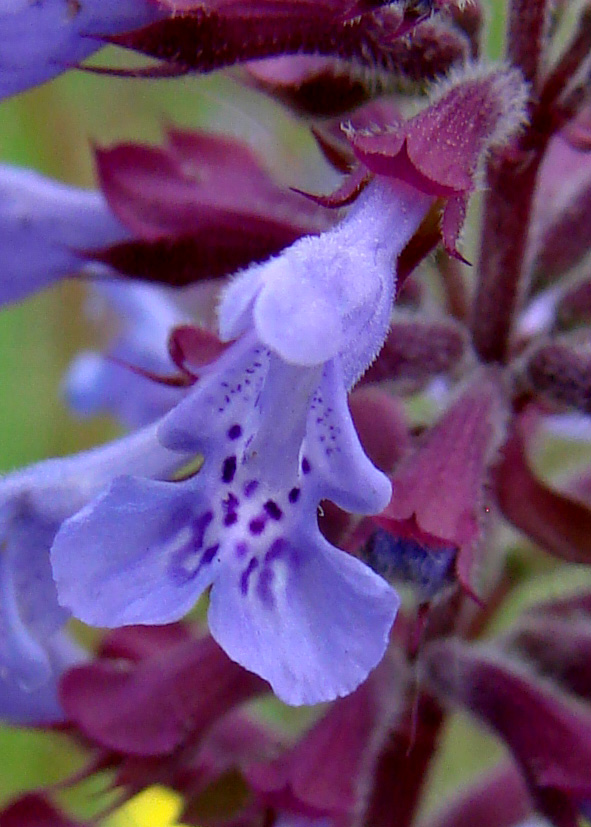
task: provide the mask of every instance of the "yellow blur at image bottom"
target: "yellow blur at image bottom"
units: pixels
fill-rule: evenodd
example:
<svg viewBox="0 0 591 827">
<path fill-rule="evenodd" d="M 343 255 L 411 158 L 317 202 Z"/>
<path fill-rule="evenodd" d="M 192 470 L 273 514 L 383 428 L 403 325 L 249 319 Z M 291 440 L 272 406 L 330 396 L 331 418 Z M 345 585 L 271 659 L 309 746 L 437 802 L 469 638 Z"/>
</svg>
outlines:
<svg viewBox="0 0 591 827">
<path fill-rule="evenodd" d="M 180 795 L 164 787 L 155 786 L 147 789 L 133 798 L 114 813 L 106 822 L 106 827 L 186 827 L 176 820 L 182 811 L 183 800 Z"/>
</svg>

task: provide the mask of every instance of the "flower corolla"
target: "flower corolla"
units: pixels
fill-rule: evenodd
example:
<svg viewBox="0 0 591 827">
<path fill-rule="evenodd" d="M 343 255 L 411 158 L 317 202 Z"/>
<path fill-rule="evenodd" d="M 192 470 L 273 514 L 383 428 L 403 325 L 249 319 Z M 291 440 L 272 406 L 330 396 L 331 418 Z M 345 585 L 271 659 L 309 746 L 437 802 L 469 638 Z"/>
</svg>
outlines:
<svg viewBox="0 0 591 827">
<path fill-rule="evenodd" d="M 274 259 L 244 271 L 228 286 L 219 309 L 221 339 L 234 342 L 213 365 L 206 367 L 193 391 L 163 419 L 158 436 L 168 449 L 204 456 L 203 469 L 181 482 L 160 482 L 129 476 L 115 480 L 108 491 L 62 525 L 51 552 L 60 602 L 88 624 L 104 626 L 171 622 L 186 613 L 205 589 L 211 585 L 209 623 L 213 636 L 233 659 L 268 680 L 279 697 L 292 704 L 313 703 L 350 693 L 382 658 L 399 601 L 392 587 L 358 560 L 335 548 L 322 537 L 317 524 L 318 503 L 327 498 L 348 511 L 376 514 L 388 504 L 391 491 L 389 479 L 372 465 L 361 448 L 347 405 L 347 392 L 375 357 L 387 333 L 395 283 L 395 260 L 428 210 L 432 199 L 404 183 L 378 179 L 366 189 L 341 225 L 319 236 L 302 238 Z"/>
</svg>

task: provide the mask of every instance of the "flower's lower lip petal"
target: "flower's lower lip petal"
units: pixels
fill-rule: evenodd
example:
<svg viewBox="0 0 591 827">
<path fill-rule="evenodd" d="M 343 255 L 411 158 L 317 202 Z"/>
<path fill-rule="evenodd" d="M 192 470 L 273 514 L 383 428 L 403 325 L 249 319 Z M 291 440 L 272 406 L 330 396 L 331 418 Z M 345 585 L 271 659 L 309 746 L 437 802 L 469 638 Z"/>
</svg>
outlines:
<svg viewBox="0 0 591 827">
<path fill-rule="evenodd" d="M 292 705 L 311 704 L 328 701 L 351 692 L 362 682 L 383 656 L 399 603 L 396 593 L 379 577 L 353 557 L 330 545 L 315 531 L 284 543 L 283 554 L 275 554 L 271 563 L 268 554 L 258 565 L 232 571 L 225 570 L 212 587 L 209 620 L 211 633 L 232 659 L 269 681 L 278 697 Z"/>
<path fill-rule="evenodd" d="M 109 627 L 139 623 L 153 624 L 166 623 L 179 619 L 191 608 L 204 589 L 210 585 L 217 557 L 200 548 L 197 539 L 200 501 L 195 491 L 189 492 L 180 484 L 157 482 L 124 477 L 116 480 L 102 496 L 62 525 L 52 549 L 52 563 L 60 602 L 87 624 Z"/>
</svg>

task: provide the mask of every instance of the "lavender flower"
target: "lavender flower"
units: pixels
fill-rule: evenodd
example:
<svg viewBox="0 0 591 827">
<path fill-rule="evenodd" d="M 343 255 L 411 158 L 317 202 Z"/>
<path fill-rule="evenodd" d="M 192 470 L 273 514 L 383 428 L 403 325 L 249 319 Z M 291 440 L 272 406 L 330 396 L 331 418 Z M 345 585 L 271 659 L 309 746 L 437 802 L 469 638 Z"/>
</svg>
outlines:
<svg viewBox="0 0 591 827">
<path fill-rule="evenodd" d="M 83 662 L 88 659 L 87 653 L 70 639 L 65 631 L 60 631 L 46 641 L 45 648 L 49 670 L 44 682 L 33 688 L 23 684 L 15 674 L 6 669 L 4 675 L 0 675 L 0 720 L 13 725 L 44 725 L 64 720 L 65 716 L 59 697 L 58 686 L 62 675 L 70 668 Z"/>
<path fill-rule="evenodd" d="M 59 279 L 79 272 L 87 265 L 82 252 L 88 248 L 121 241 L 128 235 L 122 225 L 111 215 L 104 199 L 100 194 L 67 186 L 51 180 L 35 172 L 6 165 L 0 165 L 0 249 L 2 253 L 2 266 L 0 270 L 0 304 L 20 299 L 49 285 Z"/>
<path fill-rule="evenodd" d="M 149 0 L 52 0 L 32 3 L 28 0 L 14 0 L 0 4 L 0 99 L 45 81 L 78 63 L 103 45 L 101 36 L 119 33 L 157 20 L 161 13 L 156 2 Z"/>
<path fill-rule="evenodd" d="M 133 369 L 166 376 L 175 372 L 175 366 L 168 352 L 168 337 L 174 328 L 188 322 L 190 317 L 183 311 L 164 288 L 139 283 L 105 282 L 94 286 L 88 314 L 100 318 L 105 316 L 106 306 L 111 306 L 120 318 L 121 331 L 105 354 L 94 351 L 86 351 L 79 354 L 70 367 L 64 383 L 64 393 L 70 406 L 78 415 L 85 416 L 106 412 L 113 414 L 124 424 L 130 427 L 142 426 L 159 418 L 180 400 L 182 391 L 156 382 Z"/>
<path fill-rule="evenodd" d="M 192 393 L 164 419 L 158 434 L 167 448 L 204 454 L 204 470 L 186 482 L 169 484 L 128 477 L 116 481 L 105 495 L 65 523 L 55 540 L 52 557 L 61 602 L 87 623 L 104 626 L 169 622 L 185 614 L 206 587 L 212 585 L 209 621 L 212 634 L 233 659 L 267 679 L 281 698 L 293 704 L 317 702 L 351 692 L 381 658 L 398 604 L 396 594 L 366 566 L 332 547 L 320 534 L 315 515 L 319 500 L 326 498 L 353 512 L 378 513 L 391 496 L 389 480 L 372 466 L 360 446 L 347 408 L 346 391 L 376 355 L 387 332 L 394 285 L 392 275 L 394 260 L 428 209 L 431 199 L 404 184 L 377 181 L 365 192 L 342 225 L 318 237 L 301 239 L 274 260 L 243 272 L 228 288 L 220 308 L 221 338 L 238 341 L 206 372 Z"/>
<path fill-rule="evenodd" d="M 0 539 L 3 549 L 0 559 L 0 675 L 7 685 L 32 691 L 55 679 L 56 645 L 55 636 L 70 616 L 68 611 L 59 605 L 50 565 L 49 550 L 61 523 L 97 495 L 117 475 L 132 468 L 145 475 L 158 478 L 168 478 L 183 461 L 183 457 L 162 447 L 155 438 L 156 426 L 152 426 L 118 441 L 69 458 L 49 460 L 3 477 L 0 481 Z"/>
</svg>

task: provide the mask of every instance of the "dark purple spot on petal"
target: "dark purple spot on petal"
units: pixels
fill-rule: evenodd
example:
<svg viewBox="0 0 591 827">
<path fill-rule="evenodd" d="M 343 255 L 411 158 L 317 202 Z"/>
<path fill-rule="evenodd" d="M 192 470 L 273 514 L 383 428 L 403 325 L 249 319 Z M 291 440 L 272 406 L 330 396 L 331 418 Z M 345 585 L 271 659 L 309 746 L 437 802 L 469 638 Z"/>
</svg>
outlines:
<svg viewBox="0 0 591 827">
<path fill-rule="evenodd" d="M 248 547 L 247 543 L 241 541 L 235 544 L 235 549 L 236 557 L 240 559 L 244 557 L 248 552 Z"/>
<path fill-rule="evenodd" d="M 240 586 L 242 594 L 246 596 L 248 591 L 249 581 L 252 574 L 258 566 L 258 560 L 253 557 L 249 562 L 247 567 L 242 573 L 240 580 Z"/>
<path fill-rule="evenodd" d="M 235 512 L 229 512 L 224 516 L 223 521 L 224 526 L 228 527 L 234 525 L 238 520 L 238 514 Z"/>
<path fill-rule="evenodd" d="M 259 484 L 257 480 L 251 480 L 245 484 L 244 489 L 244 493 L 246 497 L 250 497 L 254 494 L 257 489 Z"/>
<path fill-rule="evenodd" d="M 278 538 L 274 540 L 266 554 L 264 559 L 266 564 L 278 559 L 283 555 L 287 548 L 287 542 L 282 538 Z"/>
<path fill-rule="evenodd" d="M 229 492 L 226 497 L 222 501 L 222 508 L 225 514 L 236 512 L 239 505 L 239 500 L 233 492 Z"/>
<path fill-rule="evenodd" d="M 301 493 L 299 487 L 295 487 L 290 490 L 288 495 L 288 499 L 291 504 L 295 504 L 299 499 Z"/>
<path fill-rule="evenodd" d="M 249 524 L 249 529 L 251 533 L 256 536 L 262 534 L 264 530 L 266 522 L 266 516 L 259 516 L 251 520 Z"/>
<path fill-rule="evenodd" d="M 201 549 L 203 545 L 205 533 L 209 525 L 213 519 L 213 514 L 211 511 L 207 511 L 197 517 L 194 522 L 192 527 L 193 531 L 194 547 L 197 549 Z"/>
<path fill-rule="evenodd" d="M 257 585 L 257 593 L 262 603 L 271 609 L 275 604 L 272 588 L 274 577 L 274 571 L 270 568 L 266 567 L 260 573 Z"/>
<path fill-rule="evenodd" d="M 200 562 L 199 566 L 210 564 L 215 557 L 219 549 L 219 544 L 215 544 L 215 545 L 208 547 L 203 554 L 202 558 Z"/>
<path fill-rule="evenodd" d="M 242 434 L 242 429 L 239 424 L 235 424 L 230 427 L 227 433 L 228 438 L 231 440 L 235 440 L 239 438 Z"/>
<path fill-rule="evenodd" d="M 311 470 L 311 467 L 309 462 L 307 458 L 303 457 L 301 465 L 302 470 L 303 474 L 309 474 Z"/>
<path fill-rule="evenodd" d="M 273 520 L 277 521 L 281 519 L 283 515 L 282 509 L 278 506 L 276 502 L 272 500 L 269 500 L 264 503 L 264 509 L 267 515 Z"/>
<path fill-rule="evenodd" d="M 237 464 L 237 460 L 236 456 L 230 456 L 225 459 L 223 463 L 222 470 L 222 482 L 227 483 L 231 483 L 234 478 L 236 472 Z"/>
</svg>

